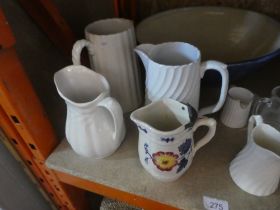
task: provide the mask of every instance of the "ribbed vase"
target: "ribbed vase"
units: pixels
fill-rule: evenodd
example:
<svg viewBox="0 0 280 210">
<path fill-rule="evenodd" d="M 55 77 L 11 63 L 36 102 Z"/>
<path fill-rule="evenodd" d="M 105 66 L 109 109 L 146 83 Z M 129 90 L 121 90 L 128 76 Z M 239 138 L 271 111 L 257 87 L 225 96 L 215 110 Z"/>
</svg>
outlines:
<svg viewBox="0 0 280 210">
<path fill-rule="evenodd" d="M 104 76 L 109 82 L 111 89 L 110 91 L 112 96 L 117 99 L 126 113 L 140 107 L 142 100 L 142 96 L 140 84 L 139 71 L 135 53 L 133 51 L 136 45 L 136 41 L 133 23 L 132 21 L 126 19 L 116 18 L 106 19 L 97 21 L 90 24 L 85 28 L 86 40 L 80 40 L 75 43 L 72 53 L 74 64 L 79 64 L 80 60 L 80 54 L 83 47 L 87 47 L 89 52 L 90 57 L 91 68 Z"/>
</svg>

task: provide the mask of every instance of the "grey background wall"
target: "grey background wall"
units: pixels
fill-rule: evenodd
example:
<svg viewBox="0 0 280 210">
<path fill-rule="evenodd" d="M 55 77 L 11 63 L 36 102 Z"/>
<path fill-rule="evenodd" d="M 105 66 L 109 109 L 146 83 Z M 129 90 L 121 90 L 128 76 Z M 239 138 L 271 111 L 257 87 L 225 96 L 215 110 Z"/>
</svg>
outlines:
<svg viewBox="0 0 280 210">
<path fill-rule="evenodd" d="M 42 31 L 25 12 L 21 7 L 17 0 L 0 0 L 0 4 L 16 38 L 16 49 L 19 57 L 42 103 L 43 104 L 59 138 L 64 138 L 64 130 L 65 110 L 64 103 L 58 96 L 53 83 L 53 73 L 65 66 L 71 64 L 71 58 L 61 53 L 52 43 Z M 97 19 L 113 17 L 113 0 L 53 0 L 53 1 L 61 12 L 78 38 L 83 38 L 83 28 L 89 23 Z"/>
<path fill-rule="evenodd" d="M 72 0 L 53 0 L 53 1 L 57 6 L 61 13 L 77 36 L 79 37 L 83 36 L 83 30 L 86 25 L 91 22 L 98 19 L 113 17 L 114 13 L 113 0 L 78 0 L 80 1 Z"/>
<path fill-rule="evenodd" d="M 40 193 L 35 185 L 24 172 L 21 165 L 14 158 L 9 152 L 2 142 L 3 138 L 6 138 L 2 134 L 0 129 L 0 191 L 0 209 L 7 210 L 50 210 L 51 208 L 49 204 L 43 197 Z"/>
</svg>

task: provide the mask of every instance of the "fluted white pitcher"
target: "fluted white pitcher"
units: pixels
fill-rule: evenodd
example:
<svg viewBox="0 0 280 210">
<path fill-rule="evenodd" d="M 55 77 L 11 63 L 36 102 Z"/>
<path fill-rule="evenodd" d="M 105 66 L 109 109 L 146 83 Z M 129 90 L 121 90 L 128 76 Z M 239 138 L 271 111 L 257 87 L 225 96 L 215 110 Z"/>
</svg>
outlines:
<svg viewBox="0 0 280 210">
<path fill-rule="evenodd" d="M 65 130 L 67 139 L 74 151 L 82 156 L 98 158 L 102 158 L 111 155 L 119 146 L 123 140 L 125 135 L 125 128 L 122 109 L 119 103 L 114 98 L 110 97 L 110 91 L 108 82 L 103 76 L 83 66 L 77 65 L 68 66 L 55 73 L 54 80 L 58 93 L 64 100 L 67 106 L 67 114 Z"/>
<path fill-rule="evenodd" d="M 248 138 L 246 146 L 242 149 L 231 163 L 229 168 L 231 177 L 236 184 L 243 190 L 251 194 L 258 196 L 267 196 L 275 192 L 278 187 L 280 175 L 280 132 L 271 126 L 262 122 L 261 116 L 254 115 L 250 117 L 248 128 Z"/>
<path fill-rule="evenodd" d="M 150 44 L 142 44 L 136 47 L 135 50 L 140 57 L 144 65 L 146 72 L 146 94 L 145 96 L 146 104 L 164 98 L 171 98 L 184 103 L 190 103 L 197 111 L 199 107 L 200 85 L 201 79 L 207 70 L 214 70 L 219 72 L 222 78 L 222 84 L 220 93 L 220 97 L 217 104 L 203 108 L 199 110 L 199 115 L 202 115 L 217 112 L 223 105 L 226 98 L 228 86 L 228 73 L 226 64 L 216 61 L 208 61 L 201 63 L 201 55 L 199 50 L 195 47 L 187 43 L 179 42 L 168 42 L 156 45 Z"/>
</svg>

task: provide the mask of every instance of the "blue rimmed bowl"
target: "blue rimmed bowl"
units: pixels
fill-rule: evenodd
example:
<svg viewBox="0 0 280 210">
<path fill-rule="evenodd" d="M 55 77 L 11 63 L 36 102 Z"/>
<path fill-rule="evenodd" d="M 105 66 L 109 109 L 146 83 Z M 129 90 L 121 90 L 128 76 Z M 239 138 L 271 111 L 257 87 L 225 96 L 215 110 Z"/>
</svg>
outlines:
<svg viewBox="0 0 280 210">
<path fill-rule="evenodd" d="M 231 81 L 239 80 L 243 77 L 256 71 L 267 62 L 280 55 L 280 23 L 273 19 L 265 15 L 250 11 L 225 7 L 189 7 L 179 9 L 171 10 L 154 15 L 144 20 L 137 25 L 136 30 L 137 39 L 141 43 L 159 43 L 173 41 L 181 41 L 190 43 L 196 46 L 201 50 L 202 56 L 202 60 L 208 60 L 212 59 L 227 63 Z M 217 80 L 210 74 L 210 80 Z"/>
</svg>

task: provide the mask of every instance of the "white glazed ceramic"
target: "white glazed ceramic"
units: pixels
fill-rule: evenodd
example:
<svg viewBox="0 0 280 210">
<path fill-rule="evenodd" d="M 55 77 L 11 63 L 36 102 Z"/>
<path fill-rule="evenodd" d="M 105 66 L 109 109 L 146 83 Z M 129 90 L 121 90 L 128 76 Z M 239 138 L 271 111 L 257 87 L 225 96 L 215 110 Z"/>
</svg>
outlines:
<svg viewBox="0 0 280 210">
<path fill-rule="evenodd" d="M 125 134 L 125 128 L 123 119 L 123 115 L 121 107 L 117 101 L 109 96 L 109 84 L 103 76 L 83 66 L 76 65 L 74 66 L 68 66 L 55 73 L 54 80 L 59 95 L 64 99 L 67 106 L 67 114 L 65 130 L 67 139 L 74 151 L 82 156 L 98 158 L 102 158 L 110 155 L 117 149 L 124 138 Z"/>
<path fill-rule="evenodd" d="M 146 72 L 146 104 L 164 98 L 171 98 L 184 103 L 190 103 L 197 111 L 199 106 L 200 86 L 200 82 L 207 70 L 214 70 L 219 72 L 222 78 L 222 83 L 219 101 L 214 105 L 200 109 L 199 115 L 203 115 L 216 112 L 222 107 L 225 101 L 228 87 L 228 73 L 226 65 L 217 61 L 208 61 L 201 63 L 201 55 L 199 50 L 195 47 L 187 43 L 179 42 L 169 42 L 156 45 L 148 44 L 143 44 L 136 47 L 135 51 L 140 57 L 144 65 Z"/>
<path fill-rule="evenodd" d="M 247 123 L 251 107 L 253 101 L 254 95 L 252 92 L 247 89 L 240 87 L 233 87 L 229 89 L 227 98 L 224 106 L 222 111 L 220 119 L 223 124 L 231 128 L 240 128 L 244 127 Z"/>
<path fill-rule="evenodd" d="M 143 167 L 154 177 L 161 181 L 167 182 L 177 180 L 190 166 L 193 158 L 197 151 L 211 140 L 215 133 L 216 127 L 216 121 L 213 119 L 203 118 L 197 120 L 197 114 L 194 108 L 189 105 L 185 105 L 172 99 L 164 99 L 152 103 L 133 112 L 130 117 L 138 127 L 139 133 L 138 149 L 140 161 Z M 209 127 L 208 133 L 194 145 L 193 134 L 199 126 L 205 126 Z"/>
<path fill-rule="evenodd" d="M 119 101 L 124 111 L 127 112 L 134 110 L 140 106 L 142 101 L 142 95 L 138 67 L 135 54 L 133 50 L 136 44 L 133 22 L 126 19 L 115 18 L 111 19 L 106 19 L 97 21 L 90 24 L 85 28 L 85 32 L 86 40 L 80 40 L 75 43 L 73 47 L 72 54 L 74 64 L 80 64 L 80 55 L 83 48 L 88 47 L 91 68 L 100 73 L 108 80 L 111 88 L 111 95 Z"/>
<path fill-rule="evenodd" d="M 261 120 L 253 119 L 257 116 L 252 115 L 249 121 L 248 137 L 248 141 L 246 145 L 230 164 L 230 174 L 234 182 L 243 190 L 251 194 L 258 196 L 267 196 L 275 192 L 278 186 L 280 175 L 280 133 L 274 128 L 267 124 L 261 123 Z M 256 127 L 252 124 L 256 123 Z M 259 115 L 257 117 L 261 119 Z"/>
<path fill-rule="evenodd" d="M 276 86 L 271 92 L 271 98 L 262 98 L 258 100 L 254 108 L 253 113 L 259 115 L 261 115 L 263 118 L 264 122 L 272 126 L 278 130 L 279 132 L 280 130 L 280 86 Z"/>
<path fill-rule="evenodd" d="M 218 60 L 228 64 L 228 69 L 230 73 L 230 80 L 238 79 L 247 74 L 256 70 L 261 65 L 280 54 L 280 23 L 272 18 L 256 12 L 236 8 L 224 7 L 203 6 L 201 7 L 190 7 L 175 9 L 158 13 L 143 20 L 136 28 L 136 32 L 137 38 L 140 43 L 147 43 L 158 44 L 164 42 L 176 41 L 187 42 L 198 47 L 201 51 L 203 60 Z"/>
</svg>

